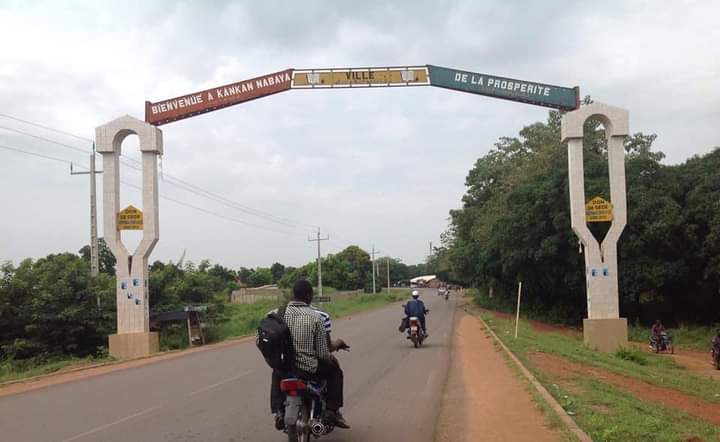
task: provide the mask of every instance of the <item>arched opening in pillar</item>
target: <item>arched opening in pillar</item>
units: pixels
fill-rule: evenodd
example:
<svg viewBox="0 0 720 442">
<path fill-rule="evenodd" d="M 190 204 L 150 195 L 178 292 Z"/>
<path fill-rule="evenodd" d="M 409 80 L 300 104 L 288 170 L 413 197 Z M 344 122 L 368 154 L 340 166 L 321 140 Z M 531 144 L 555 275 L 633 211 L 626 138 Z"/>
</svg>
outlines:
<svg viewBox="0 0 720 442">
<path fill-rule="evenodd" d="M 143 211 L 142 182 L 142 157 L 139 145 L 139 138 L 137 134 L 131 133 L 124 138 L 121 144 L 119 173 L 120 185 L 120 210 L 132 206 Z M 143 230 L 121 230 L 120 233 L 122 241 L 131 256 L 142 240 Z"/>
<path fill-rule="evenodd" d="M 585 186 L 585 201 L 587 205 L 597 198 L 601 198 L 606 201 L 611 202 L 608 157 L 608 140 L 606 127 L 604 119 L 598 116 L 592 116 L 584 122 L 583 136 L 583 163 Z M 612 220 L 598 221 L 592 217 L 586 215 L 586 221 L 589 228 L 598 243 L 602 243 L 610 228 Z"/>
</svg>

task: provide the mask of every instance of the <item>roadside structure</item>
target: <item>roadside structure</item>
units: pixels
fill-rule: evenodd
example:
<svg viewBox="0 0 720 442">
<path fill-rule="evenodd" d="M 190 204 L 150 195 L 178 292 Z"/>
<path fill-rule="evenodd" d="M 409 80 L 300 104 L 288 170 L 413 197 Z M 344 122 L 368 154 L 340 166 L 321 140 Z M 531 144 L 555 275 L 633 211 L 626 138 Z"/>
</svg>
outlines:
<svg viewBox="0 0 720 442">
<path fill-rule="evenodd" d="M 627 111 L 602 104 L 580 107 L 580 92 L 578 87 L 566 87 L 430 65 L 346 68 L 288 69 L 259 77 L 156 102 L 145 101 L 145 122 L 128 116 L 122 117 L 96 129 L 98 151 L 103 155 L 105 170 L 103 184 L 104 236 L 117 261 L 117 333 L 110 336 L 110 354 L 117 357 L 130 357 L 144 355 L 158 350 L 158 336 L 149 331 L 148 259 L 159 238 L 157 172 L 157 156 L 163 153 L 162 134 L 158 126 L 293 89 L 333 89 L 338 90 L 363 88 L 431 86 L 551 108 L 566 112 L 562 120 L 562 140 L 568 143 L 572 226 L 586 249 L 586 264 L 588 317 L 584 322 L 586 343 L 601 349 L 613 349 L 627 341 L 627 323 L 618 313 L 617 241 L 625 225 L 626 215 L 623 139 L 628 133 Z M 586 226 L 582 156 L 583 123 L 592 116 L 600 118 L 607 128 L 609 150 L 611 197 L 615 210 L 610 231 L 600 246 Z M 131 206 L 121 211 L 119 207 L 119 158 L 122 142 L 130 133 L 139 135 L 143 161 L 143 211 Z M 143 230 L 143 239 L 132 256 L 123 244 L 119 232 L 124 229 Z M 439 287 L 442 283 L 433 275 L 412 279 L 411 286 Z M 595 200 L 600 208 L 596 217 L 603 220 L 602 206 L 607 202 Z"/>
<path fill-rule="evenodd" d="M 109 336 L 109 351 L 111 356 L 118 358 L 129 358 L 143 356 L 159 351 L 159 335 L 149 329 L 149 304 L 148 259 L 159 239 L 158 188 L 157 157 L 163 153 L 162 131 L 150 124 L 126 115 L 96 128 L 97 151 L 103 155 L 103 223 L 105 240 L 116 259 L 116 282 L 117 332 Z M 137 134 L 142 155 L 142 211 L 131 206 L 120 211 L 120 158 L 122 141 L 131 134 Z M 122 242 L 121 230 L 143 230 L 142 240 L 132 255 Z"/>
<path fill-rule="evenodd" d="M 583 322 L 584 343 L 592 347 L 604 351 L 614 351 L 628 342 L 627 319 L 619 317 L 619 301 L 617 243 L 627 223 L 626 187 L 624 153 L 624 139 L 629 133 L 629 116 L 627 110 L 600 103 L 594 103 L 565 114 L 561 121 L 561 140 L 568 145 L 569 186 L 571 215 L 571 223 L 573 230 L 580 240 L 584 249 L 588 316 Z M 583 157 L 583 146 L 584 124 L 591 117 L 603 122 L 607 139 L 611 204 L 610 209 L 610 228 L 601 244 L 594 237 L 587 224 L 590 220 L 586 214 Z"/>
</svg>

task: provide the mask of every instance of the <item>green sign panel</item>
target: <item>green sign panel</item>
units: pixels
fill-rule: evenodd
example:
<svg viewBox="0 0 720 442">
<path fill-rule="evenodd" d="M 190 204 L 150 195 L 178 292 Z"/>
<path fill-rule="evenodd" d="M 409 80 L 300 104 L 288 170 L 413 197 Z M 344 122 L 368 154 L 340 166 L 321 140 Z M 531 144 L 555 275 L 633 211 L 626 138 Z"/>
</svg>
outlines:
<svg viewBox="0 0 720 442">
<path fill-rule="evenodd" d="M 514 79 L 435 66 L 428 65 L 430 80 L 430 85 L 493 97 L 533 104 L 541 106 L 564 110 L 573 110 L 579 108 L 579 87 L 571 88 Z"/>
</svg>

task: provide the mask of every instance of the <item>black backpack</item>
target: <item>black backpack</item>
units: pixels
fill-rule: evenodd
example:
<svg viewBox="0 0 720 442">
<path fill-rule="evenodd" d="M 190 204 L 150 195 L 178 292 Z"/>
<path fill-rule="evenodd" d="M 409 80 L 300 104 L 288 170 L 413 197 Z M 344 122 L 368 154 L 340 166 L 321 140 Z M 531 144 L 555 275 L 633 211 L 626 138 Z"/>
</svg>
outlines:
<svg viewBox="0 0 720 442">
<path fill-rule="evenodd" d="M 271 313 L 265 316 L 261 321 L 257 330 L 256 339 L 256 345 L 262 354 L 266 362 L 271 368 L 282 371 L 291 371 L 293 366 L 294 358 L 294 349 L 291 334 L 288 326 L 284 319 L 287 306 L 287 304 L 279 309 L 277 313 Z"/>
</svg>

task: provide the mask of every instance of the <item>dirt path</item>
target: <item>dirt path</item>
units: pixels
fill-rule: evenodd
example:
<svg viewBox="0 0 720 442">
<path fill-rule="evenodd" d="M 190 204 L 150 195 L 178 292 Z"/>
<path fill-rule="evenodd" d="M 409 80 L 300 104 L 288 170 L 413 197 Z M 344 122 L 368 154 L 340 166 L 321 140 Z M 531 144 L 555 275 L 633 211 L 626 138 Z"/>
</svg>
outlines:
<svg viewBox="0 0 720 442">
<path fill-rule="evenodd" d="M 678 347 L 674 355 L 667 355 L 674 359 L 680 365 L 696 374 L 704 375 L 720 381 L 720 371 L 713 367 L 710 359 L 709 350 L 706 352 Z M 582 338 L 582 330 L 565 325 L 553 324 L 543 322 L 535 320 L 522 319 L 522 321 L 529 323 L 533 330 L 546 333 L 551 332 L 560 333 L 569 336 Z M 489 310 L 484 310 L 500 318 L 514 320 L 514 316 L 508 313 Z M 645 352 L 649 352 L 647 343 L 634 341 L 629 344 Z"/>
<path fill-rule="evenodd" d="M 680 349 L 672 356 L 678 364 L 695 373 L 705 375 L 720 381 L 720 370 L 718 370 L 712 365 L 709 351 L 707 352 Z"/>
<path fill-rule="evenodd" d="M 533 362 L 541 371 L 558 377 L 569 382 L 578 377 L 592 378 L 618 387 L 644 401 L 659 403 L 667 407 L 688 413 L 717 425 L 720 425 L 720 404 L 711 403 L 690 395 L 675 390 L 664 388 L 635 379 L 622 376 L 600 368 L 591 367 L 576 363 L 558 356 L 546 353 L 534 353 L 530 357 Z"/>
<path fill-rule="evenodd" d="M 549 428 L 545 417 L 534 402 L 525 386 L 511 370 L 478 320 L 468 314 L 461 314 L 454 333 L 452 361 L 435 441 L 445 442 L 476 441 L 484 440 L 495 441 L 531 441 L 535 442 L 556 441 L 560 439 L 559 432 Z"/>
<path fill-rule="evenodd" d="M 533 330 L 540 332 L 553 332 L 575 337 L 582 337 L 582 330 L 580 329 L 565 325 L 548 323 L 525 318 L 521 318 L 521 322 L 525 322 L 529 323 Z M 506 319 L 513 321 L 515 320 L 515 316 L 509 313 L 492 310 L 478 309 L 482 311 L 488 312 L 499 318 Z"/>
</svg>

